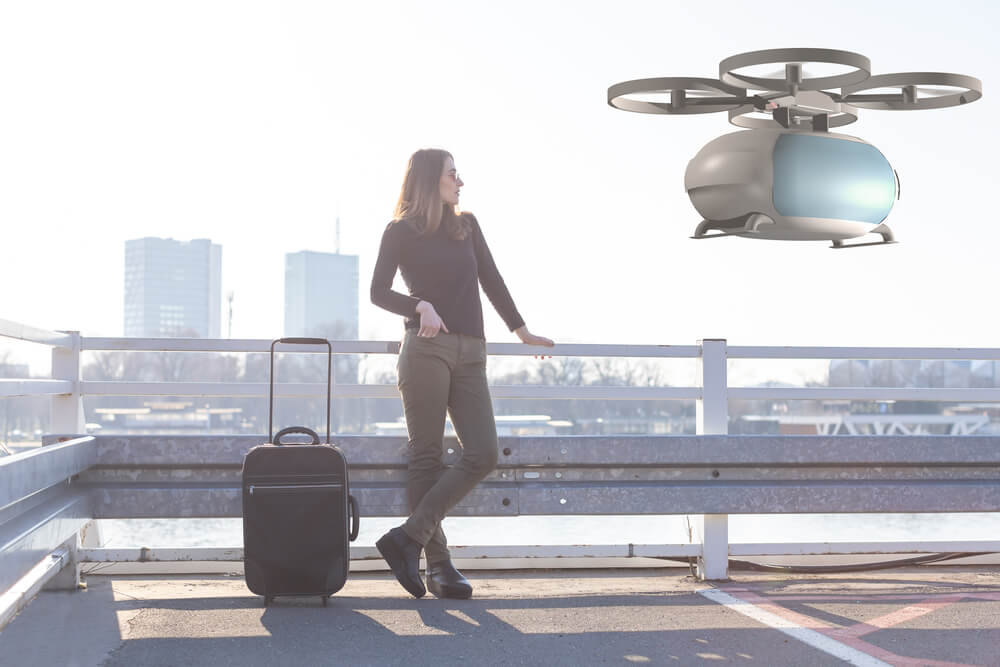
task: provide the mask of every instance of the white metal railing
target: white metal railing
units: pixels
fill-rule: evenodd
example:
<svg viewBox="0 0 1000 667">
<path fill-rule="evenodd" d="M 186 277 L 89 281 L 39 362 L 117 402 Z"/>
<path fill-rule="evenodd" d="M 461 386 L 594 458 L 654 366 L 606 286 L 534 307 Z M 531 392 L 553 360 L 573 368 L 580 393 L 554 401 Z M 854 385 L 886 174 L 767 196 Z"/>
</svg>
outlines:
<svg viewBox="0 0 1000 667">
<path fill-rule="evenodd" d="M 73 347 L 74 339 L 71 333 L 65 332 L 53 332 L 3 319 L 0 319 L 0 336 L 8 338 L 57 347 Z"/>
<path fill-rule="evenodd" d="M 118 338 L 81 336 L 75 332 L 52 332 L 0 319 L 0 336 L 52 346 L 53 359 L 52 379 L 0 379 L 0 396 L 52 396 L 64 398 L 76 395 L 261 397 L 267 394 L 267 383 L 86 381 L 80 379 L 80 353 L 86 351 L 146 351 L 268 353 L 271 341 L 256 339 Z M 733 386 L 725 385 L 726 398 L 741 399 L 824 400 L 918 400 L 960 402 L 1000 402 L 1000 387 L 755 387 Z M 926 348 L 729 346 L 720 340 L 718 352 L 725 361 L 736 359 L 772 360 L 829 359 L 1000 360 L 1000 348 Z M 725 378 L 725 373 L 711 377 L 700 376 L 700 386 L 680 387 L 561 386 L 545 385 L 494 386 L 492 394 L 497 398 L 637 400 L 699 400 L 716 389 L 713 383 Z M 488 353 L 492 356 L 606 357 L 703 359 L 703 345 L 634 345 L 560 344 L 552 348 L 539 348 L 512 343 L 488 343 Z M 334 341 L 333 348 L 336 354 L 397 354 L 399 343 L 394 341 Z M 399 396 L 394 385 L 337 384 L 333 395 L 344 398 L 391 398 Z M 322 396 L 326 387 L 320 383 L 275 384 L 277 396 Z M 54 408 L 54 416 L 63 416 L 62 422 L 75 421 L 62 413 L 74 407 L 65 401 Z M 321 346 L 301 346 L 287 352 L 324 352 Z"/>
<path fill-rule="evenodd" d="M 53 346 L 53 379 L 0 379 L 0 396 L 53 396 L 66 399 L 78 395 L 244 397 L 267 396 L 267 383 L 87 381 L 80 380 L 80 353 L 86 351 L 146 351 L 268 353 L 271 341 L 256 339 L 213 339 L 80 337 L 76 332 L 52 332 L 0 319 L 0 336 Z M 918 400 L 959 402 L 1000 402 L 1000 387 L 756 387 L 732 386 L 725 384 L 726 398 L 750 400 Z M 773 360 L 826 359 L 1000 360 L 1000 348 L 925 348 L 728 346 L 721 340 L 719 352 L 725 361 L 736 359 Z M 636 400 L 701 400 L 706 389 L 714 390 L 712 378 L 700 377 L 701 386 L 679 387 L 564 386 L 544 385 L 493 386 L 492 391 L 496 398 Z M 703 345 L 631 345 L 563 344 L 544 349 L 511 343 L 489 343 L 487 352 L 493 356 L 517 356 L 604 357 L 702 359 Z M 343 398 L 393 398 L 399 395 L 394 385 L 348 384 L 337 383 L 333 395 Z M 336 354 L 397 354 L 399 343 L 394 341 L 337 341 L 332 343 Z M 326 391 L 322 383 L 277 383 L 276 396 L 319 397 Z M 64 401 L 54 407 L 53 416 L 61 423 L 76 423 L 72 401 Z M 302 346 L 288 352 L 323 352 L 321 347 Z M 53 431 L 73 431 L 54 427 Z"/>
<path fill-rule="evenodd" d="M 918 400 L 956 402 L 1000 402 L 1000 387 L 970 388 L 940 387 L 741 387 L 726 384 L 726 398 L 750 400 Z M 787 360 L 830 359 L 1000 360 L 1000 348 L 923 348 L 730 346 L 719 340 L 721 359 Z M 713 379 L 700 376 L 701 386 L 639 387 L 527 385 L 491 387 L 494 398 L 636 400 L 702 400 L 704 388 L 713 389 Z M 552 348 L 540 348 L 512 343 L 488 343 L 487 350 L 490 356 L 514 356 L 603 357 L 702 359 L 703 345 L 637 345 L 559 344 Z M 83 381 L 82 387 L 84 395 L 259 397 L 267 395 L 267 383 L 256 383 Z M 198 339 L 82 338 L 82 351 L 168 351 L 268 353 L 271 341 L 254 339 Z M 399 395 L 394 385 L 348 384 L 337 383 L 333 388 L 334 396 L 342 398 L 394 398 Z M 394 341 L 333 341 L 333 351 L 337 354 L 398 354 L 399 343 Z M 325 392 L 325 385 L 318 383 L 277 384 L 276 396 L 321 397 Z M 326 352 L 322 346 L 300 346 L 288 352 Z"/>
<path fill-rule="evenodd" d="M 1000 348 L 931 348 L 728 346 L 725 340 L 704 340 L 695 345 L 620 345 L 560 344 L 550 349 L 510 343 L 488 343 L 489 355 L 519 356 L 672 358 L 697 360 L 697 386 L 678 387 L 548 386 L 542 385 L 492 386 L 494 398 L 600 399 L 605 400 L 695 400 L 697 408 L 696 434 L 725 434 L 728 430 L 728 399 L 840 400 L 916 400 L 962 402 L 1000 402 L 1000 388 L 908 387 L 735 387 L 728 385 L 728 359 L 780 360 L 828 359 L 1000 360 Z M 0 396 L 53 396 L 51 432 L 82 433 L 84 424 L 83 395 L 266 397 L 266 383 L 81 381 L 80 354 L 84 351 L 143 351 L 268 353 L 271 341 L 254 339 L 214 339 L 82 337 L 76 332 L 50 332 L 0 319 L 0 336 L 52 346 L 52 380 L 7 380 L 0 383 Z M 702 577 L 717 578 L 724 575 L 729 550 L 727 516 L 707 515 L 695 526 L 702 545 Z M 398 354 L 398 341 L 334 341 L 333 352 L 340 354 Z M 398 396 L 394 385 L 335 384 L 333 395 L 343 398 L 385 398 Z M 326 386 L 320 383 L 278 384 L 275 395 L 322 397 Z M 300 346 L 287 352 L 326 352 L 323 346 Z M 789 544 L 791 554 L 802 545 Z"/>
<path fill-rule="evenodd" d="M 11 379 L 1 378 L 0 383 L 0 397 L 43 396 L 54 396 L 70 394 L 73 390 L 73 383 L 65 380 L 25 379 Z"/>
<path fill-rule="evenodd" d="M 79 433 L 84 432 L 84 415 L 80 382 L 80 336 L 78 332 L 54 332 L 6 320 L 0 318 L 0 337 L 49 346 L 52 348 L 52 378 L 47 380 L 21 378 L 0 380 L 0 398 L 24 396 L 52 396 L 50 427 L 54 432 Z"/>
</svg>

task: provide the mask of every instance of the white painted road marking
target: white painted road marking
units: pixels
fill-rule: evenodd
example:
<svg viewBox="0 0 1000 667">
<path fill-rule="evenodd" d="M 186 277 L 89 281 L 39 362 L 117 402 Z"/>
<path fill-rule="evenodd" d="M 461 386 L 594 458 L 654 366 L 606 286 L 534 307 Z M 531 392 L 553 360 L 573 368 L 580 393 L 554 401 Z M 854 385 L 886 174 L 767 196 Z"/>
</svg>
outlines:
<svg viewBox="0 0 1000 667">
<path fill-rule="evenodd" d="M 868 654 L 837 641 L 820 633 L 792 622 L 716 588 L 708 588 L 697 591 L 703 596 L 715 602 L 784 633 L 812 647 L 859 667 L 891 667 L 891 665 Z"/>
</svg>

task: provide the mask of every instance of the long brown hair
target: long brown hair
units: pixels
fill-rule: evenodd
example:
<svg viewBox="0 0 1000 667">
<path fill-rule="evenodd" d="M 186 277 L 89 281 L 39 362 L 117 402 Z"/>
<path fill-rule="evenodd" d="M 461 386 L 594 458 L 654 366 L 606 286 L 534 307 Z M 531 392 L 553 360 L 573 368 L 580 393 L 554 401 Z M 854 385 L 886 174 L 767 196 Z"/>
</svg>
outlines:
<svg viewBox="0 0 1000 667">
<path fill-rule="evenodd" d="M 456 207 L 445 204 L 440 197 L 440 181 L 446 159 L 453 156 L 448 152 L 440 149 L 421 149 L 412 154 L 408 162 L 404 179 L 394 213 L 394 221 L 398 222 L 404 219 L 410 219 L 421 234 L 434 234 L 443 223 L 450 239 L 465 239 L 471 226 Z"/>
</svg>

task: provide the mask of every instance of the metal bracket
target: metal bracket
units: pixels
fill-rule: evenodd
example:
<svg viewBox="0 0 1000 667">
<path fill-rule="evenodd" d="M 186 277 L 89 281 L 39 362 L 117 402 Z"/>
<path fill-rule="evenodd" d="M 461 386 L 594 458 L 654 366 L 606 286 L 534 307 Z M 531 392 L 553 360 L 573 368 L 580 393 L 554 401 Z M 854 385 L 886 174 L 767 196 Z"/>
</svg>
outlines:
<svg viewBox="0 0 1000 667">
<path fill-rule="evenodd" d="M 789 130 L 791 123 L 791 117 L 790 108 L 786 107 L 779 107 L 773 111 L 773 119 L 783 127 Z"/>
<path fill-rule="evenodd" d="M 870 246 L 893 244 L 899 243 L 895 241 L 882 241 L 858 243 L 845 245 L 842 241 L 834 240 L 829 248 L 834 249 L 846 249 Z"/>
<path fill-rule="evenodd" d="M 737 232 L 726 232 L 696 236 L 692 236 L 688 238 L 699 240 L 704 239 L 727 237 L 746 236 L 751 235 L 747 232 L 743 231 Z"/>
<path fill-rule="evenodd" d="M 880 245 L 892 244 L 896 243 L 891 229 L 886 224 L 880 224 L 873 229 L 871 233 L 876 233 L 881 235 L 883 239 L 882 241 L 849 244 L 845 245 L 842 240 L 832 240 L 831 249 L 844 249 Z"/>
<path fill-rule="evenodd" d="M 757 232 L 760 225 L 765 224 L 773 224 L 773 220 L 769 216 L 755 212 L 727 220 L 704 220 L 696 226 L 692 239 L 714 238 L 728 236 L 750 236 Z M 722 233 L 714 234 L 705 234 L 710 230 L 718 230 Z"/>
</svg>

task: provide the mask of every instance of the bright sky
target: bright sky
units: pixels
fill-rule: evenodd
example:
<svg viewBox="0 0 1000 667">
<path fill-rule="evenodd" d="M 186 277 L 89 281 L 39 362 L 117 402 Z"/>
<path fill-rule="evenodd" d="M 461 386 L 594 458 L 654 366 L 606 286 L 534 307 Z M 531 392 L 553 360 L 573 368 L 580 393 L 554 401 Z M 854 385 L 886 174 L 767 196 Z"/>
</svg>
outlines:
<svg viewBox="0 0 1000 667">
<path fill-rule="evenodd" d="M 282 334 L 284 252 L 334 249 L 334 217 L 342 218 L 342 251 L 361 256 L 360 336 L 386 340 L 400 335 L 400 319 L 369 304 L 367 289 L 381 233 L 391 215 L 408 156 L 419 147 L 450 149 L 465 183 L 462 206 L 476 213 L 507 283 L 531 330 L 561 342 L 689 344 L 702 337 L 723 337 L 738 345 L 998 346 L 997 264 L 1000 229 L 992 196 L 998 188 L 998 103 L 1000 10 L 989 2 L 838 2 L 816 7 L 822 21 L 780 3 L 716 2 L 271 2 L 7 2 L 0 5 L 0 317 L 39 327 L 115 336 L 122 334 L 124 241 L 145 236 L 211 239 L 223 246 L 223 293 L 235 291 L 233 337 L 273 338 Z M 965 107 L 921 112 L 862 111 L 858 122 L 841 130 L 877 145 L 901 176 L 902 196 L 889 218 L 899 245 L 835 252 L 822 243 L 688 239 L 699 219 L 682 186 L 685 166 L 704 143 L 735 129 L 722 114 L 665 117 L 626 113 L 605 104 L 609 84 L 652 76 L 717 77 L 719 60 L 742 51 L 797 46 L 843 49 L 868 55 L 875 73 L 941 71 L 974 75 L 984 82 L 984 99 Z M 487 305 L 487 337 L 492 341 L 516 341 Z"/>
</svg>

